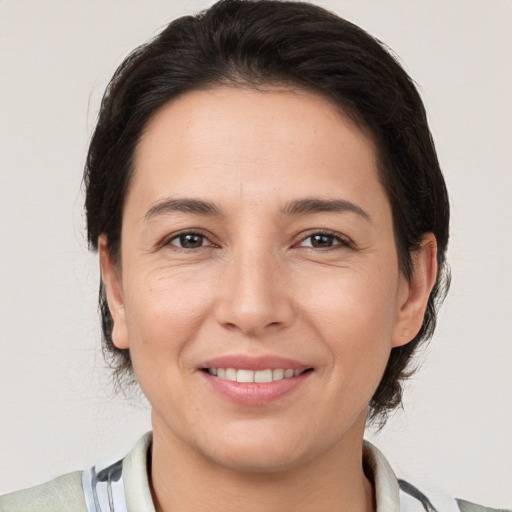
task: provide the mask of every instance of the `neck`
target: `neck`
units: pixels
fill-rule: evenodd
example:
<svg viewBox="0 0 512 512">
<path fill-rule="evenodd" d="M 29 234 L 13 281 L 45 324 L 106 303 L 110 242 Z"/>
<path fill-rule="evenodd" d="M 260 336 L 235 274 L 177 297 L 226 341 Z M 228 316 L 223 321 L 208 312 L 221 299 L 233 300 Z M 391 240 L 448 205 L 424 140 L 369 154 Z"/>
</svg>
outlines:
<svg viewBox="0 0 512 512">
<path fill-rule="evenodd" d="M 222 466 L 208 459 L 173 434 L 153 416 L 153 446 L 150 478 L 154 503 L 157 512 L 201 512 L 206 509 L 212 512 L 254 512 L 264 510 L 268 512 L 280 512 L 284 510 L 326 512 L 371 512 L 375 510 L 372 485 L 365 476 L 362 466 L 362 430 L 359 436 L 348 435 L 334 448 L 312 460 L 308 460 L 281 471 L 263 472 L 238 471 L 232 468 Z"/>
</svg>

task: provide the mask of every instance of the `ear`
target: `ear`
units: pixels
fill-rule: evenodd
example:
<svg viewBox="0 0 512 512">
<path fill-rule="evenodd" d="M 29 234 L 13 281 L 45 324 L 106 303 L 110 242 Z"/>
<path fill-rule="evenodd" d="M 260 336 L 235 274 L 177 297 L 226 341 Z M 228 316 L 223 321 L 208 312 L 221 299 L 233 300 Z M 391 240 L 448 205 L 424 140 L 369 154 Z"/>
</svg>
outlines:
<svg viewBox="0 0 512 512">
<path fill-rule="evenodd" d="M 392 339 L 392 347 L 404 346 L 417 335 L 422 325 L 425 312 L 430 293 L 436 281 L 438 268 L 437 261 L 437 243 L 433 233 L 425 233 L 422 238 L 419 248 L 411 253 L 413 267 L 410 281 L 404 276 L 400 285 L 397 316 Z"/>
<path fill-rule="evenodd" d="M 128 340 L 125 310 L 120 269 L 116 268 L 112 261 L 110 251 L 108 247 L 107 239 L 105 235 L 101 235 L 98 239 L 98 250 L 102 281 L 105 289 L 108 306 L 113 320 L 113 324 L 111 337 L 115 346 L 120 349 L 128 349 Z"/>
</svg>

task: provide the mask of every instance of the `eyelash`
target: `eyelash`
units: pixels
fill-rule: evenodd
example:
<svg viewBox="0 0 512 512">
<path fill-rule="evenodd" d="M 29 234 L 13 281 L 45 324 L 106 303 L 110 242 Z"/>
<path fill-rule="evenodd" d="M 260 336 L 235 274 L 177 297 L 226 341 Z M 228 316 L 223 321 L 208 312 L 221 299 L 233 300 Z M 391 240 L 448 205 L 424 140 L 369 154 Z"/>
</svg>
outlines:
<svg viewBox="0 0 512 512">
<path fill-rule="evenodd" d="M 207 235 L 199 230 L 187 230 L 174 234 L 163 241 L 162 246 L 172 246 L 176 248 L 176 250 L 186 251 L 188 252 L 206 248 L 211 247 L 215 247 L 215 244 L 211 243 L 208 238 Z M 202 238 L 202 243 L 209 242 L 208 245 L 202 245 L 198 247 L 184 247 L 171 242 L 182 239 L 188 236 L 196 236 Z M 183 240 L 180 241 L 183 242 Z"/>
<path fill-rule="evenodd" d="M 316 230 L 311 232 L 306 236 L 301 238 L 301 239 L 295 246 L 308 248 L 320 250 L 330 250 L 335 249 L 341 247 L 349 247 L 349 248 L 353 246 L 352 242 L 346 237 L 334 232 L 326 230 Z M 316 236 L 322 236 L 330 239 L 334 243 L 327 247 L 315 247 L 312 245 L 301 246 L 306 240 L 311 239 Z"/>
<path fill-rule="evenodd" d="M 293 245 L 293 247 L 300 247 L 321 250 L 326 250 L 335 249 L 338 247 L 352 247 L 353 245 L 351 241 L 345 237 L 333 232 L 325 230 L 316 230 L 301 238 L 299 242 Z M 190 230 L 177 233 L 168 238 L 163 241 L 162 246 L 172 246 L 179 250 L 188 252 L 210 247 L 215 247 L 215 244 L 211 243 L 208 238 L 207 235 L 199 230 Z M 333 244 L 326 247 L 316 247 L 312 244 L 303 246 L 301 244 L 315 236 L 320 237 L 320 236 L 329 238 Z M 186 236 L 194 236 L 202 238 L 202 244 L 198 247 L 183 247 L 172 242 L 179 240 L 182 245 Z M 206 245 L 203 245 L 205 242 L 210 242 Z"/>
</svg>

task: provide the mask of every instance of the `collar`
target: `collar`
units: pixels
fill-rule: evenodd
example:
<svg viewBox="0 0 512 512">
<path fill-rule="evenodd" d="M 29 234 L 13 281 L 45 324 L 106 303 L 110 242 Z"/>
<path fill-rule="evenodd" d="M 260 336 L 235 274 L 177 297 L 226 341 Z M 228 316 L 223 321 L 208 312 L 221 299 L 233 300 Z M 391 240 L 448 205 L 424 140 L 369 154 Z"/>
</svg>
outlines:
<svg viewBox="0 0 512 512">
<path fill-rule="evenodd" d="M 94 467 L 82 473 L 82 485 L 88 512 L 155 512 L 149 484 L 148 467 L 148 454 L 152 441 L 152 432 L 148 432 L 138 442 L 125 458 L 110 466 L 104 468 Z M 429 493 L 430 500 L 417 488 L 405 481 L 397 479 L 389 463 L 382 453 L 368 441 L 363 442 L 363 461 L 365 469 L 374 487 L 376 506 L 376 512 L 433 512 L 437 510 L 445 512 L 458 512 L 459 508 L 454 500 L 436 492 Z"/>
<path fill-rule="evenodd" d="M 369 442 L 365 440 L 363 446 L 363 463 L 368 476 L 372 482 L 374 488 L 376 507 L 376 512 L 400 512 L 399 487 L 397 479 L 389 463 L 382 453 L 373 445 Z"/>
</svg>

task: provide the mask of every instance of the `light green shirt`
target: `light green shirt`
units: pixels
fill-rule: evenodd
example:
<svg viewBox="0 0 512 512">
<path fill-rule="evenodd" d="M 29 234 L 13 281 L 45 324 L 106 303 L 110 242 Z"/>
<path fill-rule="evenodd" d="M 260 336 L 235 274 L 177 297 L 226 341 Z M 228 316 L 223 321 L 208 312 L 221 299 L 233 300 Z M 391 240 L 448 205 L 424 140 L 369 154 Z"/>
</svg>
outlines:
<svg viewBox="0 0 512 512">
<path fill-rule="evenodd" d="M 147 459 L 153 435 L 147 432 L 123 460 L 105 468 L 94 467 L 85 471 L 78 471 L 61 476 L 51 481 L 32 488 L 5 495 L 0 497 L 0 512 L 155 512 L 150 489 L 147 471 Z M 512 512 L 502 509 L 498 511 L 441 495 L 437 493 L 429 493 L 428 497 L 417 488 L 402 480 L 398 480 L 388 462 L 379 450 L 366 441 L 364 447 L 364 461 L 365 469 L 373 481 L 378 512 L 492 512 Z"/>
</svg>

